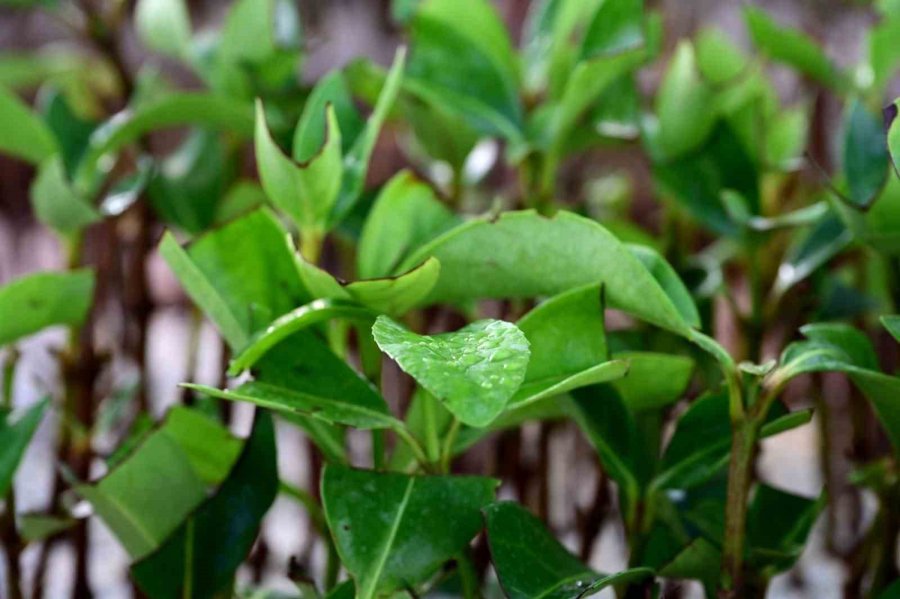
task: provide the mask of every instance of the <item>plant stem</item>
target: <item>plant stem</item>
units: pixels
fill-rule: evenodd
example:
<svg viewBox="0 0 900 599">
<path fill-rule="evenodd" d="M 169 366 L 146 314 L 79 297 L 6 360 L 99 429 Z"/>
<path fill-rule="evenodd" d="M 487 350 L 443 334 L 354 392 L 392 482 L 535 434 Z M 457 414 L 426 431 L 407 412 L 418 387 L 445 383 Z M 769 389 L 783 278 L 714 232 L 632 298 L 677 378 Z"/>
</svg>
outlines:
<svg viewBox="0 0 900 599">
<path fill-rule="evenodd" d="M 457 556 L 456 561 L 458 571 L 462 583 L 463 591 L 463 597 L 466 599 L 481 599 L 480 585 L 478 579 L 478 575 L 474 565 L 471 553 L 471 549 L 467 547 Z"/>
<path fill-rule="evenodd" d="M 441 472 L 445 473 L 449 473 L 453 454 L 453 449 L 457 435 L 461 426 L 461 423 L 455 416 L 444 440 L 444 447 L 442 453 L 440 468 Z"/>
<path fill-rule="evenodd" d="M 723 546 L 722 585 L 726 592 L 725 597 L 738 598 L 743 596 L 744 574 L 744 557 L 746 530 L 747 509 L 758 428 L 754 421 L 747 420 L 737 424 L 733 429 L 733 434 L 728 474 L 728 484 L 726 501 L 725 534 Z"/>
</svg>

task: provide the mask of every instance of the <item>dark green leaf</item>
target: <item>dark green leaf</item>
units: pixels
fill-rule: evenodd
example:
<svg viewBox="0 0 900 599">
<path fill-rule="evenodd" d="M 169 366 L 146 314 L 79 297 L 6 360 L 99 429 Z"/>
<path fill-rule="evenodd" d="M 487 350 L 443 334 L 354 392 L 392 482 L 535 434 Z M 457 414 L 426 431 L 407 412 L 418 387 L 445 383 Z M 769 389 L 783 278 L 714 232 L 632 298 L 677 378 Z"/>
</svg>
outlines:
<svg viewBox="0 0 900 599">
<path fill-rule="evenodd" d="M 32 437 L 41 421 L 48 404 L 48 400 L 43 400 L 23 411 L 15 414 L 7 410 L 0 411 L 0 497 L 5 498 L 11 487 L 15 473 Z"/>
<path fill-rule="evenodd" d="M 223 390 L 201 385 L 184 385 L 205 394 L 227 400 L 249 402 L 275 411 L 312 416 L 328 423 L 343 424 L 363 429 L 396 427 L 401 423 L 391 416 L 385 400 L 344 362 L 308 332 L 300 332 L 280 343 L 269 351 L 255 364 L 256 380 L 245 383 L 232 390 Z"/>
<path fill-rule="evenodd" d="M 517 96 L 518 74 L 514 52 L 505 27 L 490 3 L 484 0 L 426 0 L 419 6 L 411 23 L 411 51 L 408 83 L 410 90 L 432 103 L 446 105 L 468 118 L 472 125 L 486 133 L 502 135 L 517 140 L 521 135 L 522 109 Z"/>
<path fill-rule="evenodd" d="M 858 207 L 866 208 L 874 201 L 885 184 L 889 171 L 889 157 L 881 121 L 877 115 L 871 113 L 858 98 L 850 105 L 845 120 L 842 153 L 843 169 L 848 188 L 848 199 Z"/>
<path fill-rule="evenodd" d="M 239 457 L 225 480 L 213 496 L 205 500 L 161 547 L 132 566 L 132 573 L 139 586 L 152 599 L 213 599 L 232 585 L 236 571 L 251 549 L 261 520 L 275 499 L 278 488 L 278 475 L 274 425 L 266 413 L 260 413 Z"/>
<path fill-rule="evenodd" d="M 294 133 L 292 154 L 294 160 L 301 163 L 310 160 L 321 150 L 326 138 L 326 107 L 330 105 L 333 109 L 341 134 L 341 146 L 343 154 L 349 153 L 353 143 L 359 136 L 365 125 L 354 104 L 343 73 L 339 71 L 332 71 L 319 80 L 303 107 L 303 111 Z"/>
<path fill-rule="evenodd" d="M 216 219 L 217 213 L 235 169 L 221 135 L 205 130 L 194 130 L 180 147 L 162 161 L 154 172 L 148 186 L 148 196 L 156 212 L 163 220 L 191 233 L 199 233 L 210 227 Z"/>
<path fill-rule="evenodd" d="M 480 510 L 493 500 L 497 481 L 482 477 L 442 476 L 414 476 L 392 473 L 383 474 L 330 465 L 324 469 L 321 490 L 326 519 L 342 562 L 356 582 L 358 599 L 370 599 L 418 584 L 436 572 L 439 567 L 463 550 L 482 526 Z"/>
<path fill-rule="evenodd" d="M 577 599 L 590 596 L 610 586 L 629 583 L 652 577 L 654 572 L 647 568 L 637 568 L 611 575 L 599 574 L 583 564 L 554 538 L 539 519 L 514 502 L 496 502 L 484 509 L 487 532 L 492 561 L 504 592 L 510 599 Z"/>
<path fill-rule="evenodd" d="M 787 570 L 795 564 L 805 547 L 808 536 L 812 527 L 825 504 L 825 496 L 815 499 L 805 498 L 761 483 L 756 489 L 748 511 L 747 532 L 747 541 L 750 548 L 750 560 L 754 567 L 770 575 Z"/>
<path fill-rule="evenodd" d="M 644 45 L 644 37 L 643 22 L 644 12 L 642 0 L 607 0 L 600 4 L 587 28 L 582 42 L 581 51 L 582 59 L 589 59 L 597 56 L 615 54 Z"/>
</svg>

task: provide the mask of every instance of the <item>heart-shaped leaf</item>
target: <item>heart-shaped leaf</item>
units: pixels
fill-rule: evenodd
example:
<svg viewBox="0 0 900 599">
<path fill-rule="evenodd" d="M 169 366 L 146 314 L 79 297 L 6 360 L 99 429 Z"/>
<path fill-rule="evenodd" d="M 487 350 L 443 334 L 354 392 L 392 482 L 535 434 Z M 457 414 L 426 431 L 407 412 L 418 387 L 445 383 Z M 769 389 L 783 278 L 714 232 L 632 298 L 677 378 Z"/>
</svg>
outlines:
<svg viewBox="0 0 900 599">
<path fill-rule="evenodd" d="M 373 327 L 373 334 L 377 345 L 433 395 L 441 400 L 454 415 L 465 424 L 477 427 L 486 426 L 498 416 L 524 380 L 530 356 L 528 339 L 514 324 L 496 320 L 484 320 L 473 323 L 455 332 L 431 336 L 422 336 L 409 331 L 388 317 L 380 316 Z"/>
</svg>

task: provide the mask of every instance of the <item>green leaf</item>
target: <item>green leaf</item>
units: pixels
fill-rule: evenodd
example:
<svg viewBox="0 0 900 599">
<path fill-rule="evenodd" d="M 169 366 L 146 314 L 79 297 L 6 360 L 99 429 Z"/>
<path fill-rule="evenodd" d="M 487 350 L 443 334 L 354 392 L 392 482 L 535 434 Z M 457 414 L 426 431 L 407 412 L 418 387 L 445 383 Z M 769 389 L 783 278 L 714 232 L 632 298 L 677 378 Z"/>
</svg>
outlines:
<svg viewBox="0 0 900 599">
<path fill-rule="evenodd" d="M 721 123 L 713 132 L 707 143 L 699 151 L 683 157 L 673 162 L 654 162 L 654 177 L 665 198 L 673 199 L 703 226 L 721 235 L 732 236 L 740 230 L 727 213 L 722 203 L 722 192 L 727 189 L 735 190 L 748 202 L 750 214 L 757 214 L 759 210 L 758 170 L 732 127 Z"/>
<path fill-rule="evenodd" d="M 606 361 L 609 355 L 606 340 L 602 292 L 600 285 L 588 285 L 565 291 L 542 302 L 519 320 L 517 325 L 529 342 L 531 353 L 525 380 L 530 381 L 579 372 Z"/>
<path fill-rule="evenodd" d="M 272 203 L 294 220 L 303 235 L 320 236 L 326 231 L 326 223 L 340 192 L 342 171 L 341 136 L 334 108 L 327 108 L 325 141 L 317 153 L 305 164 L 298 164 L 283 153 L 272 138 L 266 123 L 261 101 L 257 101 L 256 113 L 255 153 L 262 185 Z"/>
<path fill-rule="evenodd" d="M 876 115 L 872 114 L 860 100 L 856 99 L 851 103 L 845 118 L 842 154 L 843 170 L 848 188 L 848 199 L 857 207 L 866 208 L 875 200 L 884 186 L 889 172 L 889 158 L 881 121 Z"/>
<path fill-rule="evenodd" d="M 696 59 L 698 68 L 704 79 L 715 85 L 720 85 L 733 81 L 744 72 L 748 65 L 748 59 L 744 54 L 732 41 L 732 37 L 720 29 L 708 28 L 699 32 L 695 40 Z"/>
<path fill-rule="evenodd" d="M 420 583 L 436 572 L 441 565 L 463 551 L 482 526 L 480 510 L 492 501 L 498 482 L 490 478 L 454 476 L 414 476 L 392 473 L 378 473 L 328 465 L 323 472 L 321 492 L 326 519 L 342 562 L 355 580 L 358 599 L 371 599 Z"/>
<path fill-rule="evenodd" d="M 811 499 L 780 490 L 762 483 L 756 488 L 748 510 L 747 521 L 747 541 L 750 548 L 749 560 L 756 569 L 763 571 L 769 576 L 788 570 L 796 563 L 806 546 L 807 538 L 815 522 L 825 505 L 825 494 L 821 495 L 818 499 Z"/>
<path fill-rule="evenodd" d="M 808 277 L 847 247 L 853 240 L 853 235 L 833 211 L 829 210 L 808 230 L 800 231 L 789 247 L 778 270 L 774 286 L 775 293 L 780 295 Z"/>
<path fill-rule="evenodd" d="M 352 147 L 353 142 L 358 138 L 365 125 L 356 108 L 342 71 L 337 70 L 329 73 L 319 80 L 304 104 L 303 111 L 295 129 L 293 140 L 293 159 L 300 163 L 311 160 L 325 143 L 327 126 L 326 119 L 326 110 L 328 106 L 332 107 L 340 129 L 342 153 L 347 154 Z"/>
<path fill-rule="evenodd" d="M 641 262 L 650 273 L 674 305 L 685 322 L 695 328 L 700 328 L 700 317 L 696 306 L 691 295 L 671 265 L 654 249 L 648 246 L 633 244 L 628 244 L 628 248 Z"/>
<path fill-rule="evenodd" d="M 433 336 L 423 336 L 410 332 L 388 317 L 379 316 L 373 327 L 373 335 L 378 346 L 426 389 L 445 404 L 448 409 L 464 424 L 477 427 L 486 426 L 498 416 L 524 380 L 530 354 L 528 340 L 514 324 L 496 320 L 484 320 L 473 323 L 457 331 Z"/>
<path fill-rule="evenodd" d="M 15 280 L 0 288 L 0 314 L 16 316 L 11 318 L 0 319 L 0 346 L 7 345 L 50 326 L 58 325 L 77 326 L 83 322 L 91 306 L 94 288 L 94 274 L 87 269 L 67 272 L 47 272 L 28 275 Z"/>
<path fill-rule="evenodd" d="M 214 132 L 199 129 L 193 131 L 179 148 L 160 162 L 149 182 L 147 192 L 156 213 L 163 220 L 189 233 L 201 233 L 214 223 L 232 177 L 236 169 L 229 155 L 229 149 L 223 142 L 222 137 Z"/>
<path fill-rule="evenodd" d="M 309 301 L 309 297 L 297 273 L 292 249 L 286 241 L 286 232 L 271 212 L 261 208 L 197 239 L 185 251 L 170 233 L 165 236 L 160 246 L 160 252 L 189 295 L 216 325 L 234 351 L 242 350 L 255 332 L 267 326 L 272 320 Z"/>
<path fill-rule="evenodd" d="M 4 132 L 0 139 L 0 152 L 19 158 L 33 164 L 39 164 L 58 152 L 58 144 L 52 132 L 42 120 L 21 100 L 14 94 L 0 86 L 0 128 Z"/>
<path fill-rule="evenodd" d="M 646 457 L 646 448 L 639 444 L 637 427 L 633 415 L 616 391 L 609 384 L 577 389 L 572 395 L 572 416 L 598 454 L 605 471 L 618 483 L 623 499 L 623 511 L 631 511 L 638 498 L 640 482 L 644 474 L 639 470 Z"/>
<path fill-rule="evenodd" d="M 880 317 L 881 322 L 884 327 L 891 335 L 894 339 L 900 342 L 900 316 L 896 315 L 888 315 Z"/>
<path fill-rule="evenodd" d="M 510 401 L 509 410 L 516 411 L 542 399 L 556 396 L 582 386 L 606 382 L 622 377 L 628 370 L 628 363 L 621 361 L 609 361 L 605 337 L 603 308 L 600 287 L 596 284 L 564 292 L 547 300 L 526 314 L 517 324 L 529 342 L 531 354 L 524 382 Z"/>
<path fill-rule="evenodd" d="M 773 60 L 784 63 L 804 73 L 825 86 L 837 86 L 840 82 L 841 73 L 831 62 L 817 43 L 803 33 L 787 27 L 780 26 L 764 11 L 748 4 L 744 9 L 745 21 L 754 45 Z"/>
<path fill-rule="evenodd" d="M 554 538 L 539 519 L 515 502 L 504 501 L 491 504 L 484 509 L 488 540 L 492 560 L 505 595 L 511 599 L 577 599 L 590 596 L 610 586 L 623 585 L 653 577 L 653 571 L 648 568 L 636 568 L 611 575 L 599 574 L 583 564 Z"/>
<path fill-rule="evenodd" d="M 239 448 L 222 441 L 227 433 L 219 424 L 185 408 L 175 408 L 162 427 L 147 437 L 136 451 L 96 484 L 79 483 L 74 489 L 92 504 L 95 513 L 101 517 L 133 559 L 143 558 L 160 547 L 192 511 L 204 501 L 211 475 L 227 473 L 236 459 Z M 160 494 L 159 490 L 165 488 L 168 492 Z"/>
<path fill-rule="evenodd" d="M 658 473 L 653 482 L 654 488 L 667 489 L 688 489 L 707 481 L 725 468 L 731 442 L 731 428 L 727 397 L 721 393 L 708 393 L 695 400 L 678 420 L 675 431 L 663 455 Z M 787 413 L 781 403 L 777 403 L 771 408 L 760 434 L 763 438 L 776 435 L 810 422 L 812 410 L 803 410 Z"/>
<path fill-rule="evenodd" d="M 7 410 L 0 411 L 0 497 L 6 498 L 7 494 L 12 486 L 15 473 L 49 403 L 46 399 L 15 414 Z"/>
<path fill-rule="evenodd" d="M 515 55 L 505 26 L 490 3 L 485 0 L 425 0 L 418 8 L 410 26 L 411 51 L 407 86 L 412 92 L 431 103 L 447 106 L 467 118 L 474 127 L 488 134 L 501 135 L 513 140 L 521 137 L 522 108 L 518 98 L 518 72 Z"/>
<path fill-rule="evenodd" d="M 275 320 L 263 330 L 256 334 L 237 356 L 233 359 L 228 372 L 234 377 L 244 370 L 252 367 L 271 349 L 280 342 L 297 333 L 314 325 L 334 319 L 342 319 L 368 326 L 374 321 L 376 314 L 369 310 L 346 302 L 323 300 L 316 300 L 291 311 Z"/>
<path fill-rule="evenodd" d="M 656 325 L 682 335 L 687 335 L 691 328 L 664 289 L 631 250 L 595 221 L 565 212 L 560 212 L 550 219 L 531 211 L 505 212 L 493 220 L 479 219 L 462 224 L 415 251 L 400 264 L 399 271 L 432 256 L 441 262 L 441 275 L 427 302 L 459 302 L 482 298 L 518 298 L 554 295 L 572 288 L 603 283 L 610 305 Z"/>
<path fill-rule="evenodd" d="M 30 190 L 31 202 L 38 220 L 43 224 L 64 235 L 71 235 L 102 219 L 101 214 L 94 207 L 84 200 L 68 180 L 62 158 L 56 155 L 41 164 Z"/>
<path fill-rule="evenodd" d="M 402 171 L 391 179 L 380 192 L 365 222 L 359 242 L 358 259 L 359 275 L 364 279 L 388 276 L 395 272 L 402 259 L 416 248 L 458 224 L 459 220 L 451 211 L 438 200 L 432 188 L 419 180 L 410 171 Z"/>
<path fill-rule="evenodd" d="M 184 0 L 139 0 L 135 7 L 134 21 L 138 35 L 147 47 L 155 51 L 177 58 L 185 57 L 191 40 L 191 26 L 189 13 Z"/>
<path fill-rule="evenodd" d="M 79 188 L 94 186 L 98 164 L 103 156 L 114 153 L 149 132 L 185 125 L 203 126 L 212 129 L 230 131 L 246 138 L 252 138 L 254 130 L 253 112 L 250 106 L 225 97 L 199 92 L 185 92 L 170 94 L 144 103 L 133 109 L 127 109 L 113 116 L 93 134 L 75 180 Z"/>
<path fill-rule="evenodd" d="M 634 412 L 657 409 L 667 406 L 679 400 L 687 390 L 694 368 L 693 360 L 684 356 L 660 353 L 627 351 L 615 353 L 613 357 L 629 364 L 628 375 L 613 384 L 627 406 Z"/>
<path fill-rule="evenodd" d="M 642 0 L 606 0 L 600 4 L 586 30 L 581 47 L 581 59 L 589 59 L 602 55 L 617 54 L 627 50 L 643 46 L 645 42 L 643 25 L 644 11 Z"/>
<path fill-rule="evenodd" d="M 405 49 L 401 48 L 396 54 L 390 70 L 370 116 L 362 130 L 344 157 L 340 196 L 331 214 L 330 222 L 332 226 L 342 221 L 354 207 L 363 192 L 368 171 L 369 162 L 381 129 L 397 97 L 403 81 L 406 61 Z"/>
<path fill-rule="evenodd" d="M 202 385 L 185 384 L 186 387 L 217 398 L 251 403 L 280 412 L 312 416 L 331 424 L 343 424 L 363 429 L 382 428 L 395 428 L 400 422 L 391 416 L 385 401 L 374 389 L 344 362 L 308 332 L 300 332 L 281 342 L 266 353 L 254 366 L 255 379 L 230 390 L 222 390 Z"/>
<path fill-rule="evenodd" d="M 666 160 L 672 160 L 700 146 L 711 134 L 717 115 L 714 92 L 701 78 L 697 67 L 694 49 L 690 42 L 682 41 L 677 47 L 667 69 L 656 97 L 656 111 L 659 123 L 659 129 L 657 142 L 662 153 Z"/>
<path fill-rule="evenodd" d="M 893 103 L 884 108 L 883 112 L 884 118 L 884 125 L 887 132 L 887 144 L 896 176 L 900 177 L 900 119 L 897 118 L 898 112 L 898 104 L 900 104 L 900 100 L 895 100 Z"/>
<path fill-rule="evenodd" d="M 298 271 L 306 287 L 314 297 L 320 298 L 351 301 L 377 312 L 398 316 L 402 315 L 421 303 L 428 295 L 438 280 L 441 264 L 434 258 L 430 258 L 410 271 L 397 276 L 357 281 L 348 283 L 342 282 L 326 271 L 298 256 Z"/>
<path fill-rule="evenodd" d="M 279 484 L 274 426 L 270 417 L 263 412 L 256 416 L 251 433 L 228 476 L 216 492 L 199 506 L 161 547 L 132 566 L 132 575 L 140 587 L 151 599 L 210 598 L 218 596 L 233 584 L 236 571 L 252 548 L 261 521 L 276 497 Z"/>
</svg>

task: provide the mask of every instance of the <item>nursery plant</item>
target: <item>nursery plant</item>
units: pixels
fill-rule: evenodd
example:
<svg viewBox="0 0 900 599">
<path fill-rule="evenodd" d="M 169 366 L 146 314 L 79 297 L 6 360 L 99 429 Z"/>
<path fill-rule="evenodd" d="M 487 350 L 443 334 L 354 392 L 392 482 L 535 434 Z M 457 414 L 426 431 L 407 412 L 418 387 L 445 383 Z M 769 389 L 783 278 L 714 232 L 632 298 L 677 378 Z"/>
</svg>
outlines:
<svg viewBox="0 0 900 599">
<path fill-rule="evenodd" d="M 489 0 L 393 0 L 387 12 L 400 43 L 389 66 L 363 56 L 310 82 L 302 73 L 310 42 L 306 2 L 235 0 L 213 28 L 184 0 L 20 2 L 11 10 L 44 12 L 68 31 L 65 43 L 30 53 L 0 53 L 0 152 L 32 169 L 28 189 L 33 217 L 59 242 L 62 269 L 18 276 L 0 287 L 1 390 L 0 475 L 3 597 L 48 597 L 52 553 L 68 545 L 75 564 L 65 592 L 77 598 L 94 596 L 98 525 L 113 535 L 128 560 L 129 593 L 154 599 L 227 597 L 380 598 L 439 596 L 577 599 L 600 593 L 623 598 L 681 597 L 687 587 L 707 597 L 761 598 L 801 560 L 843 560 L 843 596 L 888 599 L 900 595 L 900 379 L 895 374 L 900 336 L 900 104 L 887 97 L 900 63 L 900 7 L 889 0 L 860 8 L 871 15 L 859 64 L 839 67 L 813 37 L 748 2 L 741 10 L 750 46 L 740 47 L 727 32 L 705 27 L 679 40 L 667 32 L 666 15 L 639 0 L 533 0 L 520 27 L 512 27 Z M 177 281 L 188 326 L 187 364 L 162 364 L 186 375 L 175 405 L 156 398 L 148 352 L 161 277 Z M 759 464 L 769 440 L 792 431 L 817 441 L 824 485 L 814 497 L 777 485 Z M 17 490 L 30 475 L 22 460 L 44 421 L 53 443 L 53 480 L 44 510 L 17 510 Z M 291 560 L 274 558 L 269 550 L 276 498 L 302 508 Z M 20 364 L 34 351 L 51 374 L 40 401 L 22 405 Z M 196 368 L 206 322 L 215 327 L 223 355 L 218 381 L 203 380 Z M 620 568 L 601 572 L 608 545 L 597 542 L 605 534 L 617 539 Z M 128 56 L 126 29 L 133 31 L 146 57 L 138 68 Z M 787 104 L 776 80 L 786 71 L 800 92 Z M 863 504 L 852 525 L 839 497 Z M 305 478 L 292 481 L 284 465 L 299 461 Z M 307 440 L 303 454 L 284 441 L 292 433 Z M 833 448 L 841 443 L 858 448 L 850 457 Z M 553 442 L 573 439 L 562 458 Z"/>
</svg>

